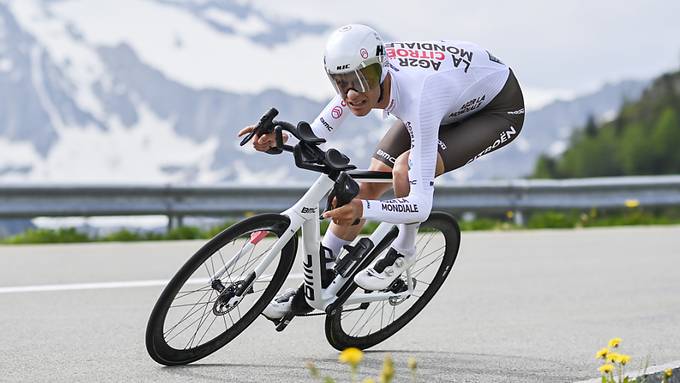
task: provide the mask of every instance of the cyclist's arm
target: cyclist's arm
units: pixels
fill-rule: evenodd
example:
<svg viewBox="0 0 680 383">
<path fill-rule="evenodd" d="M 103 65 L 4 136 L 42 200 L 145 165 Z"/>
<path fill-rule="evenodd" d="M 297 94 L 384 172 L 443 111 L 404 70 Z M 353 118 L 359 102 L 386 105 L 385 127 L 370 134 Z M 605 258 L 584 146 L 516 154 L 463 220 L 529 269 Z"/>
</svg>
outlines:
<svg viewBox="0 0 680 383">
<path fill-rule="evenodd" d="M 409 157 L 409 168 L 408 175 L 410 186 L 410 191 L 407 197 L 384 201 L 376 200 L 363 200 L 363 218 L 393 223 L 406 223 L 421 222 L 427 219 L 431 211 L 434 188 L 434 181 L 438 149 L 438 134 L 439 126 L 448 106 L 447 98 L 442 95 L 447 90 L 433 83 L 434 77 L 430 77 L 430 81 L 425 81 L 423 89 L 427 89 L 427 94 L 422 95 L 418 106 L 412 113 L 408 113 L 403 120 L 406 125 L 411 124 L 412 138 L 412 146 Z"/>
<path fill-rule="evenodd" d="M 339 95 L 336 95 L 321 112 L 317 118 L 311 123 L 311 127 L 314 133 L 317 137 L 328 139 L 330 136 L 340 125 L 350 113 L 350 112 L 347 108 L 346 104 Z"/>
</svg>

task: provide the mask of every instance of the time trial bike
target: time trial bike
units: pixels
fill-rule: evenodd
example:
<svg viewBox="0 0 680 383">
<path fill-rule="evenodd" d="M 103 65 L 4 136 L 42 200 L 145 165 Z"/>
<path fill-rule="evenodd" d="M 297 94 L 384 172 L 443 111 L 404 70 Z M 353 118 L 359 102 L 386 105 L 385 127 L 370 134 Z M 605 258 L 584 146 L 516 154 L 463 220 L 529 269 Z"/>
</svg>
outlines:
<svg viewBox="0 0 680 383">
<path fill-rule="evenodd" d="M 295 295 L 292 312 L 276 322 L 276 329 L 281 332 L 295 316 L 325 315 L 325 332 L 328 342 L 339 351 L 352 346 L 363 350 L 384 341 L 402 328 L 420 312 L 440 288 L 452 269 L 460 245 L 460 232 L 457 222 L 449 213 L 433 212 L 420 226 L 417 239 L 417 261 L 386 289 L 381 291 L 364 291 L 353 282 L 354 276 L 386 252 L 398 233 L 398 225 L 381 222 L 370 235 L 361 237 L 345 248 L 332 267 L 328 267 L 320 243 L 320 202 L 327 196 L 326 208 L 348 204 L 359 192 L 358 182 L 391 182 L 392 173 L 357 171 L 348 158 L 336 149 L 323 150 L 319 145 L 326 141 L 315 136 L 309 124 L 301 122 L 296 126 L 273 118 L 279 113 L 273 108 L 264 115 L 251 133 L 242 140 L 242 146 L 257 134 L 275 132 L 276 144 L 268 153 L 292 152 L 297 167 L 321 173 L 306 193 L 290 208 L 279 214 L 261 214 L 243 220 L 222 231 L 200 248 L 180 269 L 164 289 L 152 310 L 146 330 L 146 347 L 150 356 L 158 363 L 166 365 L 182 365 L 204 358 L 227 344 L 254 322 L 280 289 L 288 277 L 298 250 L 298 241 L 302 242 L 303 294 Z M 283 130 L 291 133 L 299 142 L 294 146 L 283 144 Z"/>
</svg>

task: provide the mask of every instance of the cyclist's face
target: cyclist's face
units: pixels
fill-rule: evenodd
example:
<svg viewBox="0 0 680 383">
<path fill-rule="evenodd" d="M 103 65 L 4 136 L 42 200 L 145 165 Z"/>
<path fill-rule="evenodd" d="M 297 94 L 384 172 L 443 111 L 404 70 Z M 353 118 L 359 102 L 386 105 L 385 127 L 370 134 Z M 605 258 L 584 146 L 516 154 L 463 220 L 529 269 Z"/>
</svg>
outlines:
<svg viewBox="0 0 680 383">
<path fill-rule="evenodd" d="M 380 95 L 380 87 L 376 87 L 366 92 L 359 92 L 353 89 L 348 90 L 344 96 L 343 99 L 352 113 L 357 116 L 366 116 L 376 105 Z"/>
</svg>

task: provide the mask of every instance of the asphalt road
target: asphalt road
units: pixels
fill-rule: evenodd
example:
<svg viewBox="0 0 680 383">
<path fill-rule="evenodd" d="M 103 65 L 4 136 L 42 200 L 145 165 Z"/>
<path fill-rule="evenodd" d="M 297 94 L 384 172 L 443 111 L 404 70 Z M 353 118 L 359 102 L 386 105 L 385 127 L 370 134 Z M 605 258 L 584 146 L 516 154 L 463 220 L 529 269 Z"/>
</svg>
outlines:
<svg viewBox="0 0 680 383">
<path fill-rule="evenodd" d="M 460 255 L 447 282 L 426 309 L 402 331 L 366 354 L 361 376 L 376 375 L 387 352 L 395 358 L 398 382 L 407 382 L 406 360 L 410 355 L 418 358 L 420 382 L 558 382 L 579 380 L 598 376 L 594 353 L 612 337 L 623 337 L 623 352 L 632 354 L 631 370 L 636 370 L 649 355 L 651 365 L 680 360 L 680 226 L 666 227 L 479 233 L 464 232 Z M 150 282 L 150 286 L 100 288 L 87 283 L 166 280 L 204 242 L 198 241 L 158 243 L 0 246 L 0 381 L 36 381 L 313 382 L 304 366 L 307 361 L 314 360 L 324 373 L 348 380 L 346 367 L 336 362 L 338 353 L 325 342 L 322 317 L 295 319 L 284 333 L 276 333 L 269 321 L 260 318 L 236 340 L 213 355 L 190 366 L 170 368 L 160 366 L 148 357 L 143 343 L 147 318 L 163 286 Z M 22 291 L 9 287 L 55 285 Z"/>
</svg>

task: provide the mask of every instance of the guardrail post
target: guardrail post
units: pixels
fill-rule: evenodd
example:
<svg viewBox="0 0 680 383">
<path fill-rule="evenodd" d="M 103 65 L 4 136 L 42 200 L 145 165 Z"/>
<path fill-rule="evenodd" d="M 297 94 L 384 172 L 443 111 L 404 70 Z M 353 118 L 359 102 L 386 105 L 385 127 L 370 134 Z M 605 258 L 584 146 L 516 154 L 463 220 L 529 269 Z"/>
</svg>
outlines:
<svg viewBox="0 0 680 383">
<path fill-rule="evenodd" d="M 516 210 L 513 215 L 514 223 L 518 226 L 524 226 L 524 221 L 523 212 L 519 210 Z"/>
<path fill-rule="evenodd" d="M 168 215 L 168 231 L 170 231 L 173 229 L 178 228 L 183 226 L 183 216 L 179 215 Z"/>
</svg>

